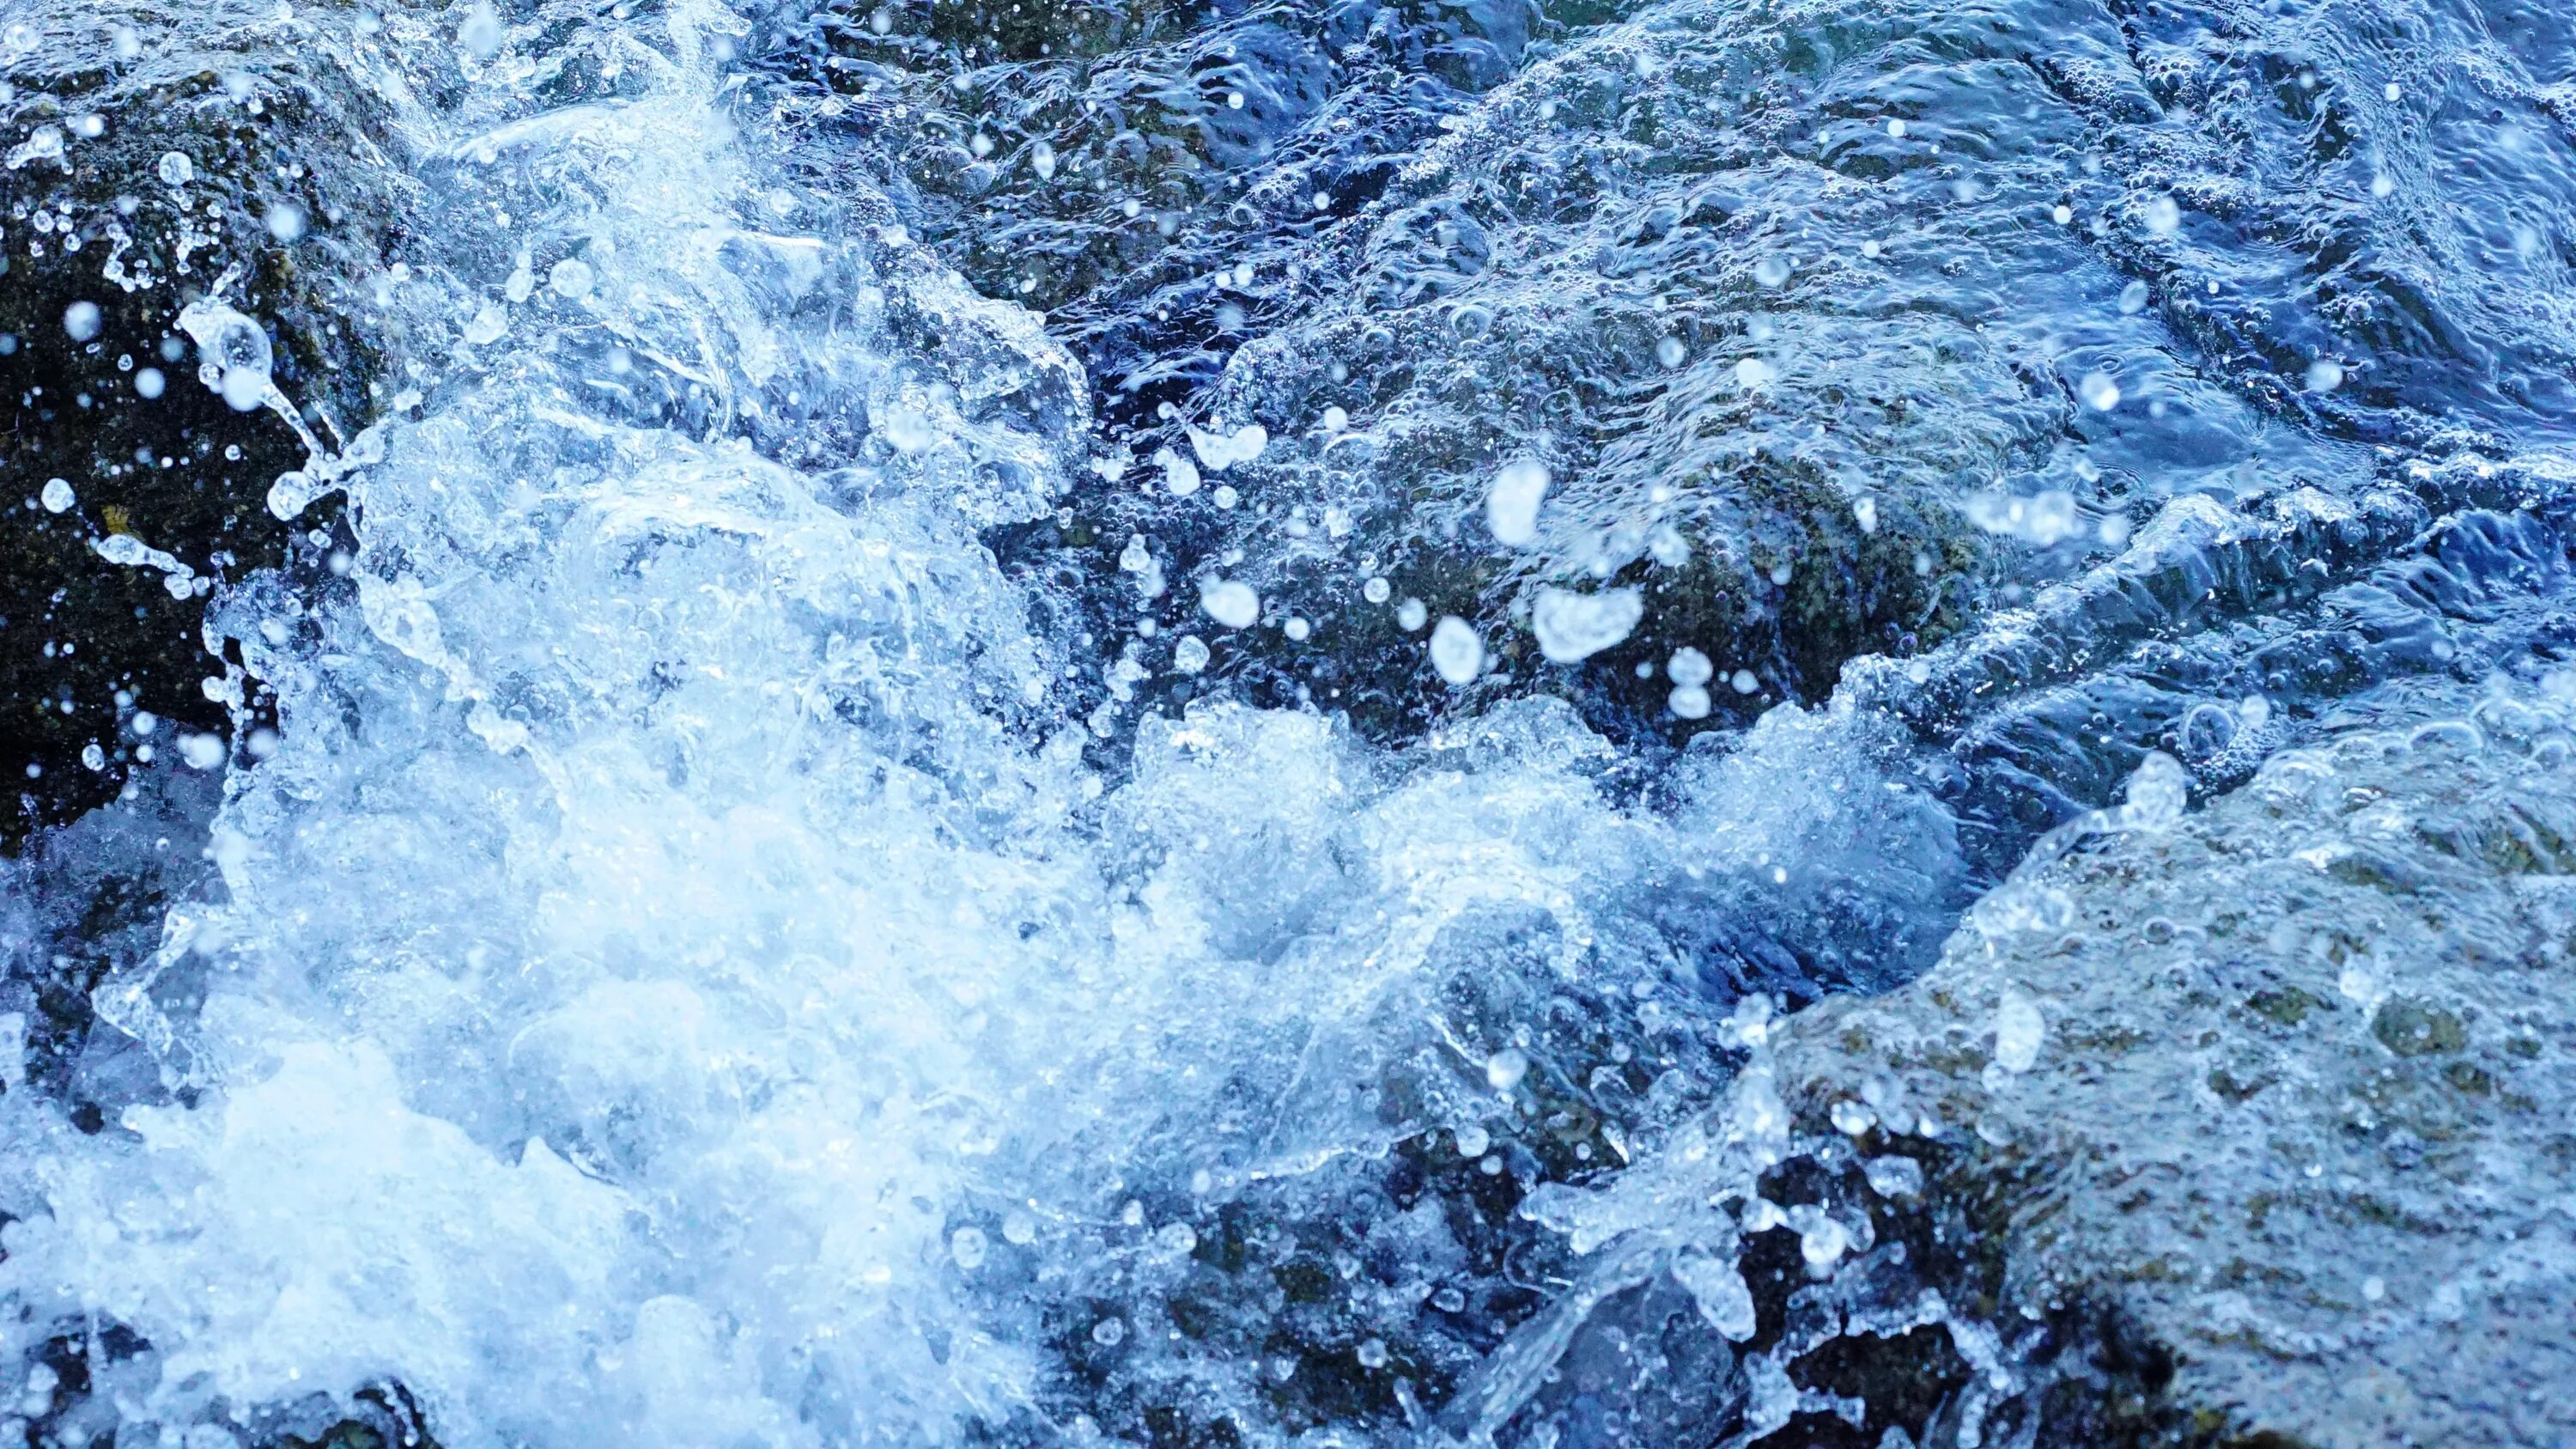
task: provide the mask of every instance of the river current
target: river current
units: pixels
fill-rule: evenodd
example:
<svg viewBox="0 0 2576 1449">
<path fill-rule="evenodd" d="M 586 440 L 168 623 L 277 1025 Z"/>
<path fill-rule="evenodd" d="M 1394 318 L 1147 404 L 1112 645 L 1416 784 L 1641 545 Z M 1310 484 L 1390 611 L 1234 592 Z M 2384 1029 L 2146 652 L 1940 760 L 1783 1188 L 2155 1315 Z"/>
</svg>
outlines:
<svg viewBox="0 0 2576 1449">
<path fill-rule="evenodd" d="M 2013 1324 L 1938 1315 L 1976 1377 L 1930 1426 L 1861 1426 L 1762 1350 L 1736 1232 L 1786 1225 L 1824 1282 L 1866 1224 L 1760 1215 L 1751 1182 L 1795 1151 L 1766 1096 L 1766 1034 L 1820 997 L 1901 985 L 2047 832 L 2096 808 L 2179 809 L 2428 683 L 2542 678 L 2561 655 L 2576 372 L 2576 29 L 2546 3 L 2075 0 L 869 4 L 784 0 L 0 4 L 7 288 L 47 275 L 112 304 L 21 323 L 80 402 L 137 429 L 182 400 L 205 416 L 158 469 L 215 478 L 217 449 L 256 433 L 300 463 L 221 485 L 282 541 L 266 563 L 98 510 L 130 477 L 12 454 L 6 528 L 80 527 L 79 567 L 198 601 L 199 700 L 92 699 L 103 805 L 35 831 L 10 865 L 0 1135 L 0 1437 L 69 1446 L 274 1444 L 354 1421 L 451 1445 L 1745 1443 L 1834 1423 L 1871 1446 L 2039 1430 Z M 173 884 L 74 987 L 82 889 L 149 865 Z M 1624 1405 L 1563 1386 L 1626 1354 Z"/>
</svg>

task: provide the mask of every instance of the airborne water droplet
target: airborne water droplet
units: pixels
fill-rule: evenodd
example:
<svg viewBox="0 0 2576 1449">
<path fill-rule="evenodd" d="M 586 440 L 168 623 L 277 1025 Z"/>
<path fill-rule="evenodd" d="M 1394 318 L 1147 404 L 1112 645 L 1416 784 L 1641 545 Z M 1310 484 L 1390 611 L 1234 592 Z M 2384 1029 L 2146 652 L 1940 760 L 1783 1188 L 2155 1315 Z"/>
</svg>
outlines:
<svg viewBox="0 0 2576 1449">
<path fill-rule="evenodd" d="M 1462 619 L 1447 615 L 1434 627 L 1429 644 L 1429 653 L 1434 669 L 1442 679 L 1454 686 L 1469 684 L 1481 672 L 1485 658 L 1484 644 L 1474 628 Z"/>
</svg>

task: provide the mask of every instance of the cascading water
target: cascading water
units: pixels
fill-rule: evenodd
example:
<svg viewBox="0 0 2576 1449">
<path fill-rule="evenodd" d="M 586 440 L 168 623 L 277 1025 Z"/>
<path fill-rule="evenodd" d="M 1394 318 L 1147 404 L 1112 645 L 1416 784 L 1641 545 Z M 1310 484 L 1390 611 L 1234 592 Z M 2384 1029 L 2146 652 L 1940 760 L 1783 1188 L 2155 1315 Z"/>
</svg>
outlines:
<svg viewBox="0 0 2576 1449">
<path fill-rule="evenodd" d="M 1086 458 L 1081 374 L 1024 316 L 968 295 L 893 226 L 851 222 L 846 199 L 800 190 L 720 102 L 731 12 L 708 4 L 549 38 L 544 67 L 592 71 L 615 98 L 540 108 L 516 48 L 457 46 L 436 17 L 312 25 L 393 107 L 428 204 L 379 298 L 410 336 L 453 338 L 409 399 L 268 499 L 293 516 L 319 480 L 346 487 L 357 540 L 342 582 L 245 581 L 215 605 L 208 634 L 238 644 L 228 687 L 273 690 L 274 748 L 234 777 L 208 846 L 222 888 L 171 913 L 157 951 L 97 990 L 100 1015 L 150 1063 L 113 1133 L 85 1138 L 38 1097 L 10 1094 L 8 1280 L 25 1353 L 70 1320 L 110 1320 L 152 1347 L 98 1375 L 89 1400 L 130 1434 L 255 1431 L 277 1406 L 399 1382 L 447 1443 L 937 1442 L 1046 1413 L 1055 1335 L 1186 1364 L 1153 1303 L 1207 1215 L 1261 1180 L 1299 1177 L 1430 1127 L 1478 1134 L 1511 1027 L 1407 1012 L 1467 963 L 1456 932 L 1497 921 L 1543 938 L 1541 974 L 1613 992 L 1660 984 L 1631 919 L 1721 897 L 1757 856 L 1817 860 L 1834 793 L 1879 791 L 1867 763 L 1820 787 L 1809 762 L 1836 724 L 1786 721 L 1705 787 L 1711 799 L 1766 797 L 1766 815 L 1702 837 L 1608 799 L 1602 746 L 1560 711 L 1510 710 L 1404 759 L 1375 757 L 1322 717 L 1211 705 L 1144 731 L 1116 788 L 1081 761 L 1081 725 L 1050 718 L 1066 650 L 1033 630 L 976 532 L 1045 513 Z M 1843 806 L 1920 839 L 1891 909 L 1937 912 L 1950 869 L 1940 821 L 1924 807 Z M 249 357 L 211 364 L 207 384 L 258 406 L 272 384 Z M 1416 1103 L 1383 1101 L 1387 1061 L 1434 1056 Z M 219 286 L 189 325 L 212 357 L 229 309 Z M 436 110 L 411 93 L 441 79 L 470 89 Z M 1258 1379 L 1255 1361 L 1185 1370 Z"/>
<path fill-rule="evenodd" d="M 2270 753 L 2376 721 L 2419 675 L 2534 677 L 2555 656 L 2567 333 L 2547 302 L 2473 278 L 2390 321 L 2352 297 L 2421 274 L 2416 253 L 2339 273 L 2323 291 L 2254 262 L 2263 207 L 2117 151 L 2078 166 L 2061 151 L 2084 117 L 2245 97 L 2195 79 L 2173 43 L 2141 39 L 2159 101 L 2097 54 L 2003 78 L 1962 17 L 1662 11 L 932 12 L 719 0 L 27 13 L 0 31 L 54 85 L 13 94 L 21 187 L 99 138 L 28 99 L 190 94 L 206 113 L 343 137 L 355 155 L 290 163 L 212 141 L 158 159 L 148 219 L 222 232 L 192 198 L 223 167 L 310 186 L 255 212 L 275 254 L 219 271 L 118 235 L 111 274 L 169 339 L 113 408 L 217 402 L 293 458 L 232 488 L 288 531 L 270 566 L 193 552 L 119 513 L 91 525 L 90 481 L 29 502 L 91 529 L 81 566 L 203 601 L 207 724 L 170 728 L 120 694 L 120 798 L 40 837 L 9 878 L 12 1032 L 0 1103 L 0 1438 L 194 1449 L 368 1430 L 458 1445 L 1754 1442 L 1795 1422 L 1819 1434 L 1975 1445 L 1989 1421 L 2034 1443 L 2048 1376 L 1996 1305 L 1926 1287 L 1872 1204 L 1923 1192 L 1924 1169 L 1800 1130 L 1774 1076 L 1777 1013 L 1926 969 L 1975 897 L 2037 842 L 2045 864 L 2104 835 L 2164 830 Z M 1828 1385 L 1837 1343 L 1942 1334 L 1941 1389 Z M 71 881 L 157 871 L 144 920 L 114 942 L 61 906 Z M 2518 159 L 2495 184 L 2530 204 L 2500 246 L 2539 269 L 2565 216 L 2553 179 Z M 1960 942 L 2072 928 L 2007 885 L 1978 906 Z M 2030 1070 L 2044 1019 L 2006 1005 L 1986 1073 Z M 1938 1141 L 1963 1125 L 1842 1104 L 1834 1126 Z M 2445 394 L 2436 355 L 2486 361 L 2482 382 Z M 74 989 L 62 945 L 86 931 L 103 965 Z M 293 305 L 327 341 L 265 330 Z"/>
</svg>

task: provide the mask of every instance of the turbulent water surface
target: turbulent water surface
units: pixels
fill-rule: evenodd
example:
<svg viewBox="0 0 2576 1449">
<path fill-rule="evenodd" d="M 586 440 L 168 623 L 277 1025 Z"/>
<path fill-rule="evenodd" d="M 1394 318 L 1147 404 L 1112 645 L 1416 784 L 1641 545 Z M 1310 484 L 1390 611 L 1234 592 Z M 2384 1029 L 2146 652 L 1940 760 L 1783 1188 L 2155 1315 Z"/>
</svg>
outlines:
<svg viewBox="0 0 2576 1449">
<path fill-rule="evenodd" d="M 0 1438 L 201 1448 L 373 1433 L 455 1445 L 2040 1443 L 2054 1397 L 2019 1315 L 1836 1276 L 1871 1247 L 1868 1214 L 1762 1195 L 1811 1146 L 1782 1122 L 1765 1046 L 1783 1013 L 1909 981 L 2049 830 L 2124 797 L 2132 824 L 2238 788 L 2276 753 L 2489 689 L 2565 693 L 2576 371 L 2576 24 L 2538 0 L 1565 0 L 976 0 L 394 0 L 0 0 L 9 757 L 24 777 L 1 910 Z M 1828 1389 L 1832 1363 L 1929 1322 L 1950 1346 L 1935 1392 Z M 1988 1046 L 2023 1070 L 2046 1024 L 2007 1005 Z"/>
</svg>

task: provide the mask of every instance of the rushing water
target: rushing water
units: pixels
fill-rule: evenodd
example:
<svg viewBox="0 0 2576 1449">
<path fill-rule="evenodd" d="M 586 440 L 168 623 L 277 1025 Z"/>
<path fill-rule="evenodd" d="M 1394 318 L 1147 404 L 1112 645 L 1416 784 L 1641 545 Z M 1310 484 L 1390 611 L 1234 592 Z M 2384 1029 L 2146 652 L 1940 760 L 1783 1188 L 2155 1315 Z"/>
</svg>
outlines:
<svg viewBox="0 0 2576 1449">
<path fill-rule="evenodd" d="M 88 566 L 200 598 L 222 732 L 159 738 L 119 708 L 125 798 L 38 841 L 11 879 L 12 1026 L 37 1046 L 0 1097 L 0 1378 L 29 1434 L 210 1449 L 382 1410 L 453 1445 L 1747 1439 L 1800 1406 L 1778 1363 L 1733 1354 L 1752 1313 L 1730 1234 L 1693 1240 L 1650 1191 L 1580 1209 L 1633 1163 L 1722 1198 L 1771 1162 L 1759 1049 L 1770 1012 L 1904 981 L 2044 830 L 2095 805 L 2227 788 L 2391 678 L 2512 668 L 2558 628 L 2576 331 L 2576 36 L 2548 6 L 1972 3 L 859 7 L 789 3 L 71 6 L 4 0 L 0 52 L 16 80 L 6 246 L 107 223 L 46 191 L 165 87 L 203 72 L 220 126 L 314 129 L 312 199 L 258 217 L 288 268 L 208 275 L 144 244 L 115 253 L 171 356 L 166 387 L 292 441 L 304 466 L 241 493 L 298 530 L 269 569 L 99 520 Z M 1659 1360 L 1668 1418 L 1624 1425 L 1548 1386 L 1590 1308 L 1660 1272 L 1705 1327 Z M 175 836 L 208 859 L 65 1007 L 66 883 L 147 864 Z M 368 348 L 361 418 L 329 417 L 277 318 L 299 288 Z M 156 216 L 249 152 L 213 145 L 183 167 L 105 179 Z M 1951 1325 L 1996 1403 L 2019 1382 L 1993 1327 Z M 1793 1222 L 1825 1269 L 1846 1227 Z"/>
</svg>

